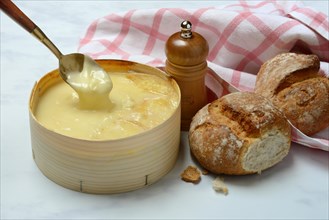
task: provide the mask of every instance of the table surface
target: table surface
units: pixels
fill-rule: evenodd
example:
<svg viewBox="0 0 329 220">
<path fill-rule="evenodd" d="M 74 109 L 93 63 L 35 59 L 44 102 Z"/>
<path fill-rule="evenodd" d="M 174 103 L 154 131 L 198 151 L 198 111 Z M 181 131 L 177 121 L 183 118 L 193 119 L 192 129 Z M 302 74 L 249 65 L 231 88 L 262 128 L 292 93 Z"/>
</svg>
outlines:
<svg viewBox="0 0 329 220">
<path fill-rule="evenodd" d="M 225 176 L 225 182 L 230 190 L 227 196 L 213 191 L 211 183 L 215 176 L 211 175 L 203 176 L 199 184 L 184 183 L 180 178 L 180 174 L 188 165 L 195 164 L 189 154 L 186 133 L 182 133 L 181 151 L 177 162 L 172 171 L 155 184 L 133 192 L 110 195 L 95 195 L 76 192 L 62 187 L 47 179 L 38 169 L 32 158 L 28 112 L 28 102 L 31 90 L 36 80 L 51 70 L 57 68 L 57 60 L 46 48 L 1 12 L 1 219 L 100 219 L 121 218 L 204 219 L 232 219 L 329 219 L 328 202 L 328 152 L 317 150 L 294 144 L 288 156 L 279 164 L 259 175 L 239 176 Z M 16 1 L 17 5 L 41 28 L 64 53 L 76 52 L 80 37 L 84 35 L 86 29 L 93 20 L 113 12 L 125 11 L 131 9 L 171 7 L 196 8 L 233 3 L 228 1 L 74 1 Z M 305 4 L 328 14 L 328 1 L 304 1 Z"/>
</svg>

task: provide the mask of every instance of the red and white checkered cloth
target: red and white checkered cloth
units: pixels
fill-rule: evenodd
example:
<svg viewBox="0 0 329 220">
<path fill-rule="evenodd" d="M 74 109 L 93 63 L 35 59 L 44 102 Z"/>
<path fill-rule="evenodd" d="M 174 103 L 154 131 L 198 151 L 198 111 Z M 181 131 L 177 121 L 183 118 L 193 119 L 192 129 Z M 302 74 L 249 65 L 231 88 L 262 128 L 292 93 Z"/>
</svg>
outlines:
<svg viewBox="0 0 329 220">
<path fill-rule="evenodd" d="M 282 52 L 295 51 L 306 53 L 312 53 L 318 55 L 321 61 L 321 71 L 329 77 L 329 24 L 327 15 L 305 6 L 301 2 L 278 1 L 241 1 L 226 6 L 195 9 L 166 8 L 142 10 L 135 10 L 119 13 L 114 13 L 96 20 L 89 26 L 85 35 L 80 42 L 79 51 L 87 54 L 96 59 L 121 59 L 134 61 L 154 66 L 164 66 L 166 58 L 164 50 L 167 39 L 174 33 L 180 31 L 180 25 L 183 20 L 190 20 L 193 26 L 193 31 L 200 33 L 208 41 L 209 47 L 208 65 L 224 80 L 223 86 L 229 87 L 226 91 L 234 91 L 234 87 L 241 91 L 253 91 L 257 72 L 262 64 L 267 60 Z M 312 137 L 307 136 L 293 128 L 293 141 L 309 147 L 329 151 L 329 128 L 322 131 Z"/>
</svg>

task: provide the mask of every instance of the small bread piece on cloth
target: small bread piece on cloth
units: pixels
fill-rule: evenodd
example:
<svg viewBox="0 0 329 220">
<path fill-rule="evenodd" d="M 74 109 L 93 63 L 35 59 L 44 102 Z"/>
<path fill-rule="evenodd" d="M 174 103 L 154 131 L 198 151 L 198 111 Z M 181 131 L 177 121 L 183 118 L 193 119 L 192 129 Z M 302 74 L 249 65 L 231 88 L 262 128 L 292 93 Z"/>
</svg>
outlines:
<svg viewBox="0 0 329 220">
<path fill-rule="evenodd" d="M 183 180 L 187 182 L 197 183 L 199 182 L 201 178 L 201 174 L 199 170 L 195 167 L 190 165 L 191 166 L 188 166 L 181 174 L 182 181 Z"/>
<path fill-rule="evenodd" d="M 324 129 L 329 126 L 329 79 L 319 73 L 320 61 L 316 55 L 310 55 L 290 53 L 284 53 L 278 55 L 264 63 L 261 67 L 257 75 L 255 88 L 255 92 L 271 100 L 275 106 L 277 106 L 294 126 L 306 135 L 310 136 Z"/>
<path fill-rule="evenodd" d="M 291 127 L 281 111 L 278 110 L 269 100 L 258 94 L 247 92 L 236 92 L 224 96 L 205 106 L 196 113 L 192 120 L 189 132 L 189 140 L 191 152 L 201 165 L 206 169 L 215 174 L 222 174 L 241 175 L 258 173 L 280 162 L 289 153 L 291 142 Z"/>
</svg>

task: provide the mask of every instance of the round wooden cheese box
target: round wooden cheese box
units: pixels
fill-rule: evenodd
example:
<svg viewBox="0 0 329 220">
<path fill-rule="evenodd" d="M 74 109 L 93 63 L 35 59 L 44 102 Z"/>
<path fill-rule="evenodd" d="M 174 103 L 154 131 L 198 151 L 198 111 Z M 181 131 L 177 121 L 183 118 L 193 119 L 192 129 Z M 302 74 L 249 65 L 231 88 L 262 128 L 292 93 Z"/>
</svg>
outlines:
<svg viewBox="0 0 329 220">
<path fill-rule="evenodd" d="M 40 98 L 47 90 L 57 83 L 62 81 L 57 69 L 47 74 L 36 83 L 32 91 L 29 103 L 29 111 L 32 149 L 35 162 L 44 175 L 56 183 L 64 187 L 81 192 L 99 194 L 104 194 L 125 192 L 141 188 L 151 184 L 157 181 L 171 170 L 176 162 L 179 150 L 180 138 L 180 124 L 181 116 L 180 91 L 178 86 L 174 79 L 159 69 L 134 62 L 118 60 L 96 60 L 107 72 L 129 72 L 144 73 L 159 76 L 166 80 L 169 80 L 179 98 L 179 103 L 170 117 L 160 124 L 152 128 L 137 134 L 123 138 L 107 140 L 93 140 L 76 138 L 61 134 L 45 127 L 38 121 L 35 114 Z"/>
</svg>

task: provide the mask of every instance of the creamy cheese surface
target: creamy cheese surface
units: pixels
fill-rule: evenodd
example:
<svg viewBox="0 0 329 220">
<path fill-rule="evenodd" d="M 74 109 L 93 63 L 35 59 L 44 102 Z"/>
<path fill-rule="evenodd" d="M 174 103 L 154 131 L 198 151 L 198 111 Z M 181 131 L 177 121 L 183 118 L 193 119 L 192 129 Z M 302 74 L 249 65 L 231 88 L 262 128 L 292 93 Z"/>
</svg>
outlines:
<svg viewBox="0 0 329 220">
<path fill-rule="evenodd" d="M 109 75 L 106 71 L 93 60 L 89 57 L 85 57 L 83 68 L 81 72 L 72 72 L 67 75 L 67 81 L 70 86 L 76 91 L 79 97 L 79 104 L 81 108 L 88 109 L 102 109 L 107 107 L 110 103 L 109 94 L 112 89 L 113 85 L 112 81 Z"/>
<path fill-rule="evenodd" d="M 78 93 L 63 81 L 56 84 L 47 89 L 44 94 L 40 97 L 35 113 L 36 119 L 45 127 L 58 133 L 72 137 L 90 140 L 103 140 L 116 139 L 134 135 L 152 128 L 160 124 L 171 116 L 179 104 L 179 96 L 177 92 L 170 81 L 154 75 L 133 72 L 131 73 L 111 73 L 110 76 L 113 84 L 113 88 L 107 97 L 107 103 L 103 105 L 104 100 L 96 95 L 92 100 L 98 108 L 91 108 L 92 104 L 88 102 L 88 108 L 82 105 Z"/>
</svg>

